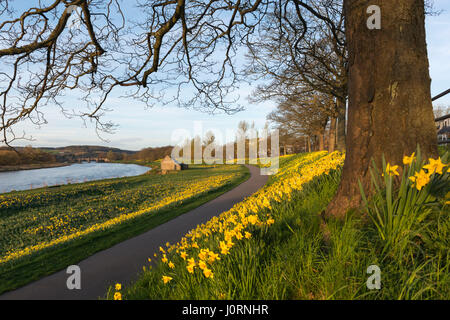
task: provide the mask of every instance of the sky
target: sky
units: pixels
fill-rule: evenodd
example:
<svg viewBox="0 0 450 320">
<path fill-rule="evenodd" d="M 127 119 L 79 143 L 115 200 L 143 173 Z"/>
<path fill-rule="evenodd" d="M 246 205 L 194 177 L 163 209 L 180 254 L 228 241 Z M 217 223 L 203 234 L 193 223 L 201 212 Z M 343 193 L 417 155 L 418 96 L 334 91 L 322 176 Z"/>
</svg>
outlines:
<svg viewBox="0 0 450 320">
<path fill-rule="evenodd" d="M 248 102 L 247 98 L 255 88 L 246 84 L 239 88 L 240 104 L 245 106 L 245 110 L 232 115 L 222 114 L 211 115 L 191 110 L 181 109 L 174 105 L 158 106 L 148 109 L 141 102 L 116 96 L 109 100 L 106 107 L 112 111 L 107 113 L 104 120 L 108 120 L 118 125 L 114 134 L 102 134 L 102 140 L 98 137 L 92 124 L 86 124 L 79 118 L 68 119 L 60 113 L 57 107 L 49 105 L 44 107 L 45 116 L 48 123 L 40 128 L 27 123 L 17 128 L 18 132 L 22 130 L 33 137 L 33 141 L 20 141 L 14 145 L 31 145 L 35 147 L 58 147 L 70 145 L 98 145 L 121 148 L 128 150 L 137 150 L 147 147 L 155 147 L 173 144 L 172 135 L 175 130 L 183 129 L 193 133 L 200 120 L 204 133 L 210 129 L 220 130 L 225 135 L 226 130 L 235 129 L 240 119 L 255 123 L 256 128 L 262 128 L 266 121 L 266 115 L 275 108 L 275 102 L 252 104 Z M 439 16 L 427 16 L 426 25 L 428 52 L 430 67 L 430 75 L 432 79 L 431 92 L 433 96 L 450 88 L 450 0 L 434 0 L 434 10 L 443 10 Z M 434 105 L 442 104 L 450 106 L 450 94 L 436 101 Z M 77 97 L 68 96 L 66 101 L 77 104 Z"/>
</svg>

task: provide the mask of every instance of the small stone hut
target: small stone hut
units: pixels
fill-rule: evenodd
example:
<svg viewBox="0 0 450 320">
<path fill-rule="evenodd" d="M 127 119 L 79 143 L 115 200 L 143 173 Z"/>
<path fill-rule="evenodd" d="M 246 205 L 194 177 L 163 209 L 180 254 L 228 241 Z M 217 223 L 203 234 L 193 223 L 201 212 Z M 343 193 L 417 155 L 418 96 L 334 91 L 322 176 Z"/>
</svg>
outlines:
<svg viewBox="0 0 450 320">
<path fill-rule="evenodd" d="M 166 155 L 164 159 L 161 162 L 161 170 L 164 172 L 174 170 L 178 171 L 187 169 L 188 167 L 186 164 L 182 163 L 180 163 L 174 159 L 167 155 Z"/>
</svg>

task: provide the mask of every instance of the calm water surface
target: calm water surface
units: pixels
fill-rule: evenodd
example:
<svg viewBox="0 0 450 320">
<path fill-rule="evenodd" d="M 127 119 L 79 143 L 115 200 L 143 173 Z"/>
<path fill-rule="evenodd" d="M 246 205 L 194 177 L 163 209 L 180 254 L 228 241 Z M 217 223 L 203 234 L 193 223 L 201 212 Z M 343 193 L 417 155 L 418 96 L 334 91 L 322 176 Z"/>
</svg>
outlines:
<svg viewBox="0 0 450 320">
<path fill-rule="evenodd" d="M 7 172 L 0 172 L 0 193 L 8 192 L 14 190 L 25 190 L 37 188 L 45 186 L 57 185 L 105 179 L 140 175 L 150 170 L 150 168 L 132 164 L 106 163 L 98 163 L 93 162 L 89 163 L 74 164 L 64 167 L 48 168 Z"/>
</svg>

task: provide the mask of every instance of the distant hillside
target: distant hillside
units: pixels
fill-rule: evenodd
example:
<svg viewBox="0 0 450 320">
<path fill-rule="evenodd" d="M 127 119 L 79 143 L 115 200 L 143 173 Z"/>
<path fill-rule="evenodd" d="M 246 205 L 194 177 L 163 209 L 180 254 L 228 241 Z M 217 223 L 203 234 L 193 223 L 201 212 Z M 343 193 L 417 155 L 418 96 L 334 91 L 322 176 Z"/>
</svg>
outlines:
<svg viewBox="0 0 450 320">
<path fill-rule="evenodd" d="M 108 147 L 101 146 L 79 145 L 75 145 L 73 146 L 58 147 L 54 148 L 50 147 L 45 147 L 39 148 L 39 149 L 50 152 L 51 153 L 56 153 L 63 152 L 75 154 L 80 153 L 86 153 L 84 154 L 91 153 L 95 154 L 100 153 L 106 153 L 110 151 L 117 153 L 132 154 L 136 153 L 138 151 L 123 150 L 123 149 Z"/>
<path fill-rule="evenodd" d="M 139 151 L 133 151 L 116 148 L 100 146 L 80 145 L 57 147 L 43 147 L 39 148 L 23 147 L 15 147 L 16 152 L 6 147 L 0 147 L 0 165 L 12 165 L 47 162 L 77 162 L 83 159 L 91 158 L 96 158 L 107 159 L 111 161 L 130 160 L 135 160 L 152 161 L 163 158 L 166 155 L 170 155 L 173 148 L 172 146 L 156 147 L 145 148 Z"/>
</svg>

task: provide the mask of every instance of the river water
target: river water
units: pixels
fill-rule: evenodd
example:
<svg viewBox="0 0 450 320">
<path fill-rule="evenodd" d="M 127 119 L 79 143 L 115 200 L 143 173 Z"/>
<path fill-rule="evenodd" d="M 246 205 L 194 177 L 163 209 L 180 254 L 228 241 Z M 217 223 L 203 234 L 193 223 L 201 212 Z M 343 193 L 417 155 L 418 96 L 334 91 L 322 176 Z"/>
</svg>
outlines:
<svg viewBox="0 0 450 320">
<path fill-rule="evenodd" d="M 93 162 L 89 163 L 72 164 L 68 166 L 52 168 L 48 168 L 25 170 L 6 172 L 0 172 L 0 194 L 14 190 L 25 190 L 48 186 L 82 182 L 121 177 L 134 176 L 147 172 L 151 168 L 132 164 L 108 163 L 98 163 Z"/>
</svg>

